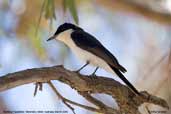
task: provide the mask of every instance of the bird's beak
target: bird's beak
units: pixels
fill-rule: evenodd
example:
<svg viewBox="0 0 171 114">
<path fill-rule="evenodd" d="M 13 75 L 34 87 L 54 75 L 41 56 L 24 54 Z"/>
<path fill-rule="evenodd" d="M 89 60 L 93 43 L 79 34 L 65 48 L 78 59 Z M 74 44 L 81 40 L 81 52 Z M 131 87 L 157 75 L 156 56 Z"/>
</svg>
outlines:
<svg viewBox="0 0 171 114">
<path fill-rule="evenodd" d="M 50 37 L 47 41 L 48 41 L 52 40 L 56 38 L 56 36 L 54 36 Z"/>
</svg>

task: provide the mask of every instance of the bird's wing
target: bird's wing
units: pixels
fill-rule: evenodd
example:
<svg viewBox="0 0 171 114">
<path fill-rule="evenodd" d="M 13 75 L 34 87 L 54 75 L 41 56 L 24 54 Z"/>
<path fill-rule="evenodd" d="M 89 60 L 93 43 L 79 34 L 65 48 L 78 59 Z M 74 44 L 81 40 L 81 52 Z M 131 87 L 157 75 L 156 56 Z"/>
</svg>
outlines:
<svg viewBox="0 0 171 114">
<path fill-rule="evenodd" d="M 90 52 L 104 60 L 109 64 L 121 71 L 124 72 L 126 72 L 126 69 L 122 66 L 121 66 L 117 60 L 103 45 L 94 37 L 88 33 L 84 31 L 80 30 L 78 31 L 74 31 L 71 35 L 72 40 L 74 41 L 76 45 L 82 49 L 86 50 Z"/>
</svg>

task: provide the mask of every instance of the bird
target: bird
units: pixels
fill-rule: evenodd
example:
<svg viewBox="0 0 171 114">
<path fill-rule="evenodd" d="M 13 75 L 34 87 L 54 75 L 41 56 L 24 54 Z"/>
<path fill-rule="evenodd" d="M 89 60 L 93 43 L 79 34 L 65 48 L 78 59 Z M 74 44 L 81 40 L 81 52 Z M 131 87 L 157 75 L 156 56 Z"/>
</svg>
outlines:
<svg viewBox="0 0 171 114">
<path fill-rule="evenodd" d="M 124 73 L 128 71 L 121 65 L 119 63 L 115 56 L 103 46 L 101 42 L 97 40 L 94 36 L 90 34 L 80 27 L 74 24 L 70 23 L 62 23 L 57 29 L 54 35 L 47 40 L 48 41 L 55 39 L 63 43 L 68 46 L 77 57 L 87 63 L 81 67 L 81 68 L 76 71 L 79 72 L 85 67 L 88 65 L 91 65 L 96 67 L 95 71 L 92 74 L 92 76 L 95 76 L 95 74 L 99 67 L 113 74 L 118 76 L 129 88 L 131 90 L 137 95 L 139 95 L 139 93 L 137 89 L 127 80 L 123 74 Z"/>
</svg>

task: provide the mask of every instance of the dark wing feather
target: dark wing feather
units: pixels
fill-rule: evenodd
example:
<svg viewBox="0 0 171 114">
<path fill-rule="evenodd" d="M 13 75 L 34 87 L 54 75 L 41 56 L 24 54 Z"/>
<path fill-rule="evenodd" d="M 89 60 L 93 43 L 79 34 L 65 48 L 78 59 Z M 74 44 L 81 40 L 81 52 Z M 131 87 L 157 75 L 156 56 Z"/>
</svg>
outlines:
<svg viewBox="0 0 171 114">
<path fill-rule="evenodd" d="M 76 43 L 76 45 L 80 47 L 82 49 L 87 50 L 97 56 L 104 60 L 109 64 L 123 72 L 126 72 L 126 69 L 122 66 L 121 66 L 115 57 L 100 43 L 96 38 L 84 31 L 80 30 L 78 31 L 74 31 L 71 35 L 72 40 Z"/>
</svg>

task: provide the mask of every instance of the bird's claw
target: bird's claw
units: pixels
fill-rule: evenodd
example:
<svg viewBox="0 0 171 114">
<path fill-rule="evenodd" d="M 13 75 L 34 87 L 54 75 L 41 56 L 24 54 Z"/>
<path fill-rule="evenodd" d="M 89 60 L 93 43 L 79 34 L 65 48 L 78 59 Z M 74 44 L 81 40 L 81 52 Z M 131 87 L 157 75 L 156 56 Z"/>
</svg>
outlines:
<svg viewBox="0 0 171 114">
<path fill-rule="evenodd" d="M 93 74 L 89 75 L 92 80 L 97 79 L 97 78 L 96 74 Z"/>
</svg>

